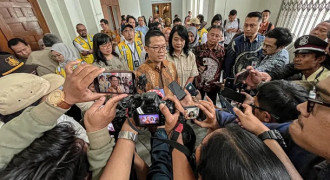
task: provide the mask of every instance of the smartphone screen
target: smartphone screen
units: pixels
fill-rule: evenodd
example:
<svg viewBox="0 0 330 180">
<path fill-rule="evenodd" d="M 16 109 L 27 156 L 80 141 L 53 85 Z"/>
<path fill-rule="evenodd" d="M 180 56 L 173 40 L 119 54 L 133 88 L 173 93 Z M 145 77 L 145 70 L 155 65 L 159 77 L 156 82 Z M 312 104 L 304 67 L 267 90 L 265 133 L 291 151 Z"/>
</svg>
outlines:
<svg viewBox="0 0 330 180">
<path fill-rule="evenodd" d="M 235 90 L 230 89 L 225 87 L 223 91 L 221 91 L 221 95 L 224 97 L 237 102 L 242 103 L 243 103 L 246 97 L 245 95 L 234 91 Z"/>
<path fill-rule="evenodd" d="M 107 71 L 109 72 L 104 72 L 97 77 L 94 81 L 94 85 L 96 92 L 100 93 L 119 94 L 133 94 L 136 92 L 135 79 L 134 73 L 129 71 L 121 71 L 123 72 L 117 71 Z"/>
<path fill-rule="evenodd" d="M 186 89 L 191 95 L 192 96 L 197 96 L 198 92 L 197 90 L 192 83 L 188 83 L 185 88 L 186 88 Z"/>
<path fill-rule="evenodd" d="M 245 70 L 245 71 L 240 73 L 235 79 L 234 84 L 238 84 L 242 83 L 243 80 L 246 80 L 247 76 L 248 77 L 250 70 Z"/>
<path fill-rule="evenodd" d="M 223 76 L 224 70 L 221 70 L 220 78 L 219 81 L 220 83 L 224 83 L 224 79 Z"/>
<path fill-rule="evenodd" d="M 143 127 L 144 126 L 152 126 L 159 125 L 160 123 L 159 114 L 142 114 L 144 115 L 139 115 L 139 126 Z"/>
<path fill-rule="evenodd" d="M 180 100 L 182 100 L 186 95 L 184 91 L 179 84 L 175 81 L 171 82 L 168 86 L 168 87 L 176 97 Z"/>
<path fill-rule="evenodd" d="M 232 103 L 229 103 L 221 94 L 220 98 L 221 104 L 225 104 L 226 108 L 228 111 L 230 113 L 236 116 L 235 112 L 233 110 L 234 107 L 230 104 Z"/>
<path fill-rule="evenodd" d="M 185 110 L 187 114 L 188 115 L 186 119 L 188 120 L 197 119 L 197 118 L 199 114 L 200 109 L 198 107 L 194 106 L 189 106 L 191 107 L 184 107 Z"/>
</svg>

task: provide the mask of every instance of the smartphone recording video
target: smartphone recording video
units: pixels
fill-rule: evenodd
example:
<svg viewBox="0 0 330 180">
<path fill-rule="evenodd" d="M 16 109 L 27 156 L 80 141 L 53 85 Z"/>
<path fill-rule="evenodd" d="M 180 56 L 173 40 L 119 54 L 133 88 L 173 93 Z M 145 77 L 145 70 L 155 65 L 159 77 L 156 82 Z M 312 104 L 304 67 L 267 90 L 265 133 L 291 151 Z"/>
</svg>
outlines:
<svg viewBox="0 0 330 180">
<path fill-rule="evenodd" d="M 168 87 L 175 96 L 180 100 L 182 100 L 186 95 L 186 94 L 179 84 L 175 81 L 171 82 L 168 86 Z"/>
<path fill-rule="evenodd" d="M 185 88 L 186 88 L 186 89 L 191 95 L 192 96 L 197 96 L 198 95 L 198 91 L 197 90 L 192 83 L 188 83 Z"/>
<path fill-rule="evenodd" d="M 226 98 L 224 98 L 221 94 L 220 96 L 220 100 L 221 104 L 224 104 L 229 113 L 230 113 L 236 116 L 236 114 L 233 109 L 234 109 L 233 105 L 228 101 L 227 102 Z"/>
<path fill-rule="evenodd" d="M 153 126 L 162 124 L 160 122 L 159 114 L 142 114 L 144 115 L 139 115 L 139 126 L 143 127 L 146 126 Z"/>
<path fill-rule="evenodd" d="M 226 98 L 237 102 L 239 103 L 243 103 L 245 100 L 246 96 L 243 94 L 236 92 L 233 90 L 229 88 L 226 88 L 225 86 L 224 90 L 221 91 L 221 95 Z"/>
<path fill-rule="evenodd" d="M 188 115 L 186 119 L 188 120 L 197 119 L 198 115 L 199 117 L 199 113 L 200 109 L 199 108 L 195 106 L 190 106 L 192 107 L 184 107 L 185 110 L 187 114 Z"/>
<path fill-rule="evenodd" d="M 242 81 L 246 80 L 250 72 L 250 70 L 246 70 L 244 71 L 239 74 L 238 75 L 235 79 L 234 84 L 236 85 L 242 83 Z"/>
<path fill-rule="evenodd" d="M 135 79 L 134 73 L 130 71 L 106 71 L 101 74 L 94 80 L 94 84 L 96 92 L 100 93 L 119 94 L 133 94 L 136 92 Z"/>
</svg>

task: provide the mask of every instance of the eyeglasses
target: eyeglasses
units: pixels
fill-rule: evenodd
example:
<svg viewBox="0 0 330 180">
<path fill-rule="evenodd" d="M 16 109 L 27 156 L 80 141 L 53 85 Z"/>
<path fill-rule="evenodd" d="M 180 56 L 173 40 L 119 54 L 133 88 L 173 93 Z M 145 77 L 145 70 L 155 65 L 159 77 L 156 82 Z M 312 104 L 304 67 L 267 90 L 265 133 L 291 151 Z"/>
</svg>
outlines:
<svg viewBox="0 0 330 180">
<path fill-rule="evenodd" d="M 274 114 L 263 108 L 256 106 L 252 104 L 249 105 L 253 108 L 253 112 L 256 110 L 254 109 L 259 109 L 259 110 L 268 112 L 274 119 L 279 120 L 280 118 L 280 117 Z"/>
<path fill-rule="evenodd" d="M 110 47 L 112 44 L 111 42 L 107 42 L 101 45 L 99 46 L 102 48 Z"/>
<path fill-rule="evenodd" d="M 148 47 L 152 49 L 154 49 L 152 50 L 156 52 L 165 51 L 166 50 L 166 46 L 164 45 L 165 46 L 160 46 Z"/>
<path fill-rule="evenodd" d="M 324 101 L 320 100 L 309 98 L 307 104 L 307 112 L 310 113 L 313 111 L 315 104 L 318 104 L 323 106 L 330 107 L 330 103 L 322 102 Z"/>
</svg>

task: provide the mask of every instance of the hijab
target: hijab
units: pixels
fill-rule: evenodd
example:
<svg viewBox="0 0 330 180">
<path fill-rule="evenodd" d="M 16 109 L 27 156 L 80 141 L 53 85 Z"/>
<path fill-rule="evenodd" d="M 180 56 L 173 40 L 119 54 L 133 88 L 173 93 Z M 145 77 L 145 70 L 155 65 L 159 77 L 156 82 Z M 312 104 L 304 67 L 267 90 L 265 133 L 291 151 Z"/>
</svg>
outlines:
<svg viewBox="0 0 330 180">
<path fill-rule="evenodd" d="M 64 68 L 68 62 L 69 63 L 70 61 L 74 61 L 79 58 L 78 57 L 75 52 L 75 51 L 65 44 L 63 43 L 57 43 L 53 45 L 51 49 L 53 51 L 55 51 L 63 55 L 64 57 L 64 61 L 59 64 L 59 65 L 61 65 L 59 66 Z"/>
<path fill-rule="evenodd" d="M 190 49 L 194 47 L 198 46 L 199 36 L 197 33 L 197 28 L 192 26 L 191 26 L 187 28 L 188 33 L 190 32 L 194 35 L 195 39 L 193 43 L 189 43 L 189 47 Z"/>
</svg>

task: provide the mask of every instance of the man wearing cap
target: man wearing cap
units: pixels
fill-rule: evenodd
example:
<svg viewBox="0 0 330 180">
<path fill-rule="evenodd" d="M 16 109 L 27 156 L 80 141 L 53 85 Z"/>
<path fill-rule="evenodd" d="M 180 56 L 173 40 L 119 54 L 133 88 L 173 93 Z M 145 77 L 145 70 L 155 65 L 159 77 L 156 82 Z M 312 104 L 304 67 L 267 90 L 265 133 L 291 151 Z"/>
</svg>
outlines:
<svg viewBox="0 0 330 180">
<path fill-rule="evenodd" d="M 310 35 L 306 35 L 301 37 L 296 40 L 294 45 L 296 49 L 295 52 L 295 56 L 292 64 L 290 64 L 282 68 L 276 69 L 273 71 L 268 73 L 271 78 L 270 79 L 274 80 L 279 78 L 283 79 L 296 80 L 319 81 L 326 78 L 330 75 L 329 71 L 330 67 L 329 57 L 325 54 L 325 50 L 328 44 L 324 41 L 316 36 Z"/>
<path fill-rule="evenodd" d="M 208 31 L 203 27 L 201 29 L 201 25 L 199 24 L 201 24 L 198 18 L 191 18 L 189 22 L 187 22 L 188 25 L 196 27 L 196 29 L 198 29 L 199 40 L 199 44 L 205 44 L 207 41 L 207 35 Z"/>
<path fill-rule="evenodd" d="M 289 64 L 281 68 L 275 69 L 269 73 L 261 72 L 249 67 L 251 70 L 246 82 L 247 85 L 253 88 L 257 87 L 263 80 L 267 80 L 266 81 L 279 79 L 296 80 L 313 81 L 318 82 L 330 76 L 330 63 L 329 56 L 324 52 L 329 44 L 317 37 L 312 35 L 306 35 L 297 39 L 294 44 L 295 48 L 295 56 L 292 64 Z"/>
<path fill-rule="evenodd" d="M 319 81 L 327 78 L 330 74 L 329 68 L 330 63 L 325 53 L 325 50 L 328 44 L 324 41 L 314 36 L 310 35 L 306 35 L 301 37 L 297 39 L 294 45 L 296 49 L 294 53 L 295 53 L 294 61 L 294 68 L 301 71 L 302 75 L 302 80 L 313 81 Z"/>
<path fill-rule="evenodd" d="M 247 66 L 251 66 L 255 68 L 259 63 L 262 57 L 262 45 L 264 41 L 264 36 L 258 34 L 258 29 L 259 29 L 262 17 L 260 12 L 251 12 L 245 17 L 244 28 L 244 33 L 236 38 L 228 45 L 225 60 L 225 77 L 234 77 L 238 73 L 245 69 Z"/>
<path fill-rule="evenodd" d="M 79 34 L 73 41 L 74 46 L 78 49 L 79 53 L 80 53 L 81 59 L 90 64 L 91 64 L 94 62 L 93 49 L 93 35 L 87 34 L 87 30 L 85 26 L 85 25 L 79 23 L 76 26 L 77 33 Z"/>
<path fill-rule="evenodd" d="M 4 76 L 8 75 L 12 73 L 26 73 L 37 74 L 37 65 L 27 65 L 23 62 L 18 60 L 17 58 L 10 54 L 6 54 L 8 55 L 0 55 L 0 78 Z"/>
<path fill-rule="evenodd" d="M 145 57 L 145 53 L 142 41 L 139 39 L 137 39 L 133 36 L 135 36 L 134 28 L 131 24 L 126 24 L 122 29 L 122 33 L 124 37 L 124 41 L 120 42 L 116 48 L 115 50 L 117 54 L 121 55 L 121 57 L 127 61 L 128 66 L 131 71 L 136 70 L 144 61 Z"/>
<path fill-rule="evenodd" d="M 55 61 L 51 59 L 51 50 L 50 50 L 53 45 L 57 43 L 61 43 L 62 42 L 57 36 L 53 34 L 48 33 L 46 34 L 45 34 L 42 40 L 43 40 L 45 47 L 43 50 L 35 51 L 32 52 L 28 58 L 26 62 L 26 64 L 33 64 L 38 65 L 37 70 L 37 74 L 40 76 L 42 76 L 46 74 L 55 73 L 55 71 L 59 64 Z"/>
<path fill-rule="evenodd" d="M 295 69 L 294 67 L 294 63 L 291 63 L 277 69 L 275 69 L 271 72 L 267 73 L 251 71 L 254 72 L 249 74 L 252 76 L 249 76 L 246 83 L 253 88 L 255 88 L 261 80 L 262 78 L 265 82 L 266 81 L 281 79 L 292 79 L 297 80 L 295 79 L 300 79 L 301 76 L 299 75 L 300 71 Z M 311 30 L 310 35 L 316 36 L 317 37 L 324 41 L 328 38 L 329 41 L 330 36 L 329 32 L 327 36 L 327 34 L 330 30 L 330 21 L 328 20 L 320 23 L 314 28 Z M 329 59 L 329 53 L 327 59 L 326 61 L 325 59 L 324 65 L 328 63 Z M 253 69 L 252 67 L 248 67 L 249 69 Z M 330 69 L 327 65 L 327 69 Z"/>
<path fill-rule="evenodd" d="M 33 74 L 19 73 L 14 73 L 5 77 L 1 78 L 0 82 L 7 85 L 0 90 L 0 96 L 4 98 L 2 98 L 2 102 L 0 106 L 0 113 L 2 122 L 6 123 L 10 121 L 14 118 L 20 115 L 27 107 L 34 106 L 38 104 L 43 102 L 42 98 L 46 98 L 48 94 L 57 89 L 61 88 L 65 80 L 60 76 L 53 74 L 49 74 L 39 77 Z M 76 130 L 80 134 L 79 138 L 83 139 L 85 142 L 89 142 L 86 133 L 85 129 L 76 121 L 72 117 L 66 116 L 64 114 L 57 119 L 57 124 L 65 121 L 68 122 L 73 123 Z M 28 94 L 28 98 L 26 97 Z"/>
</svg>

